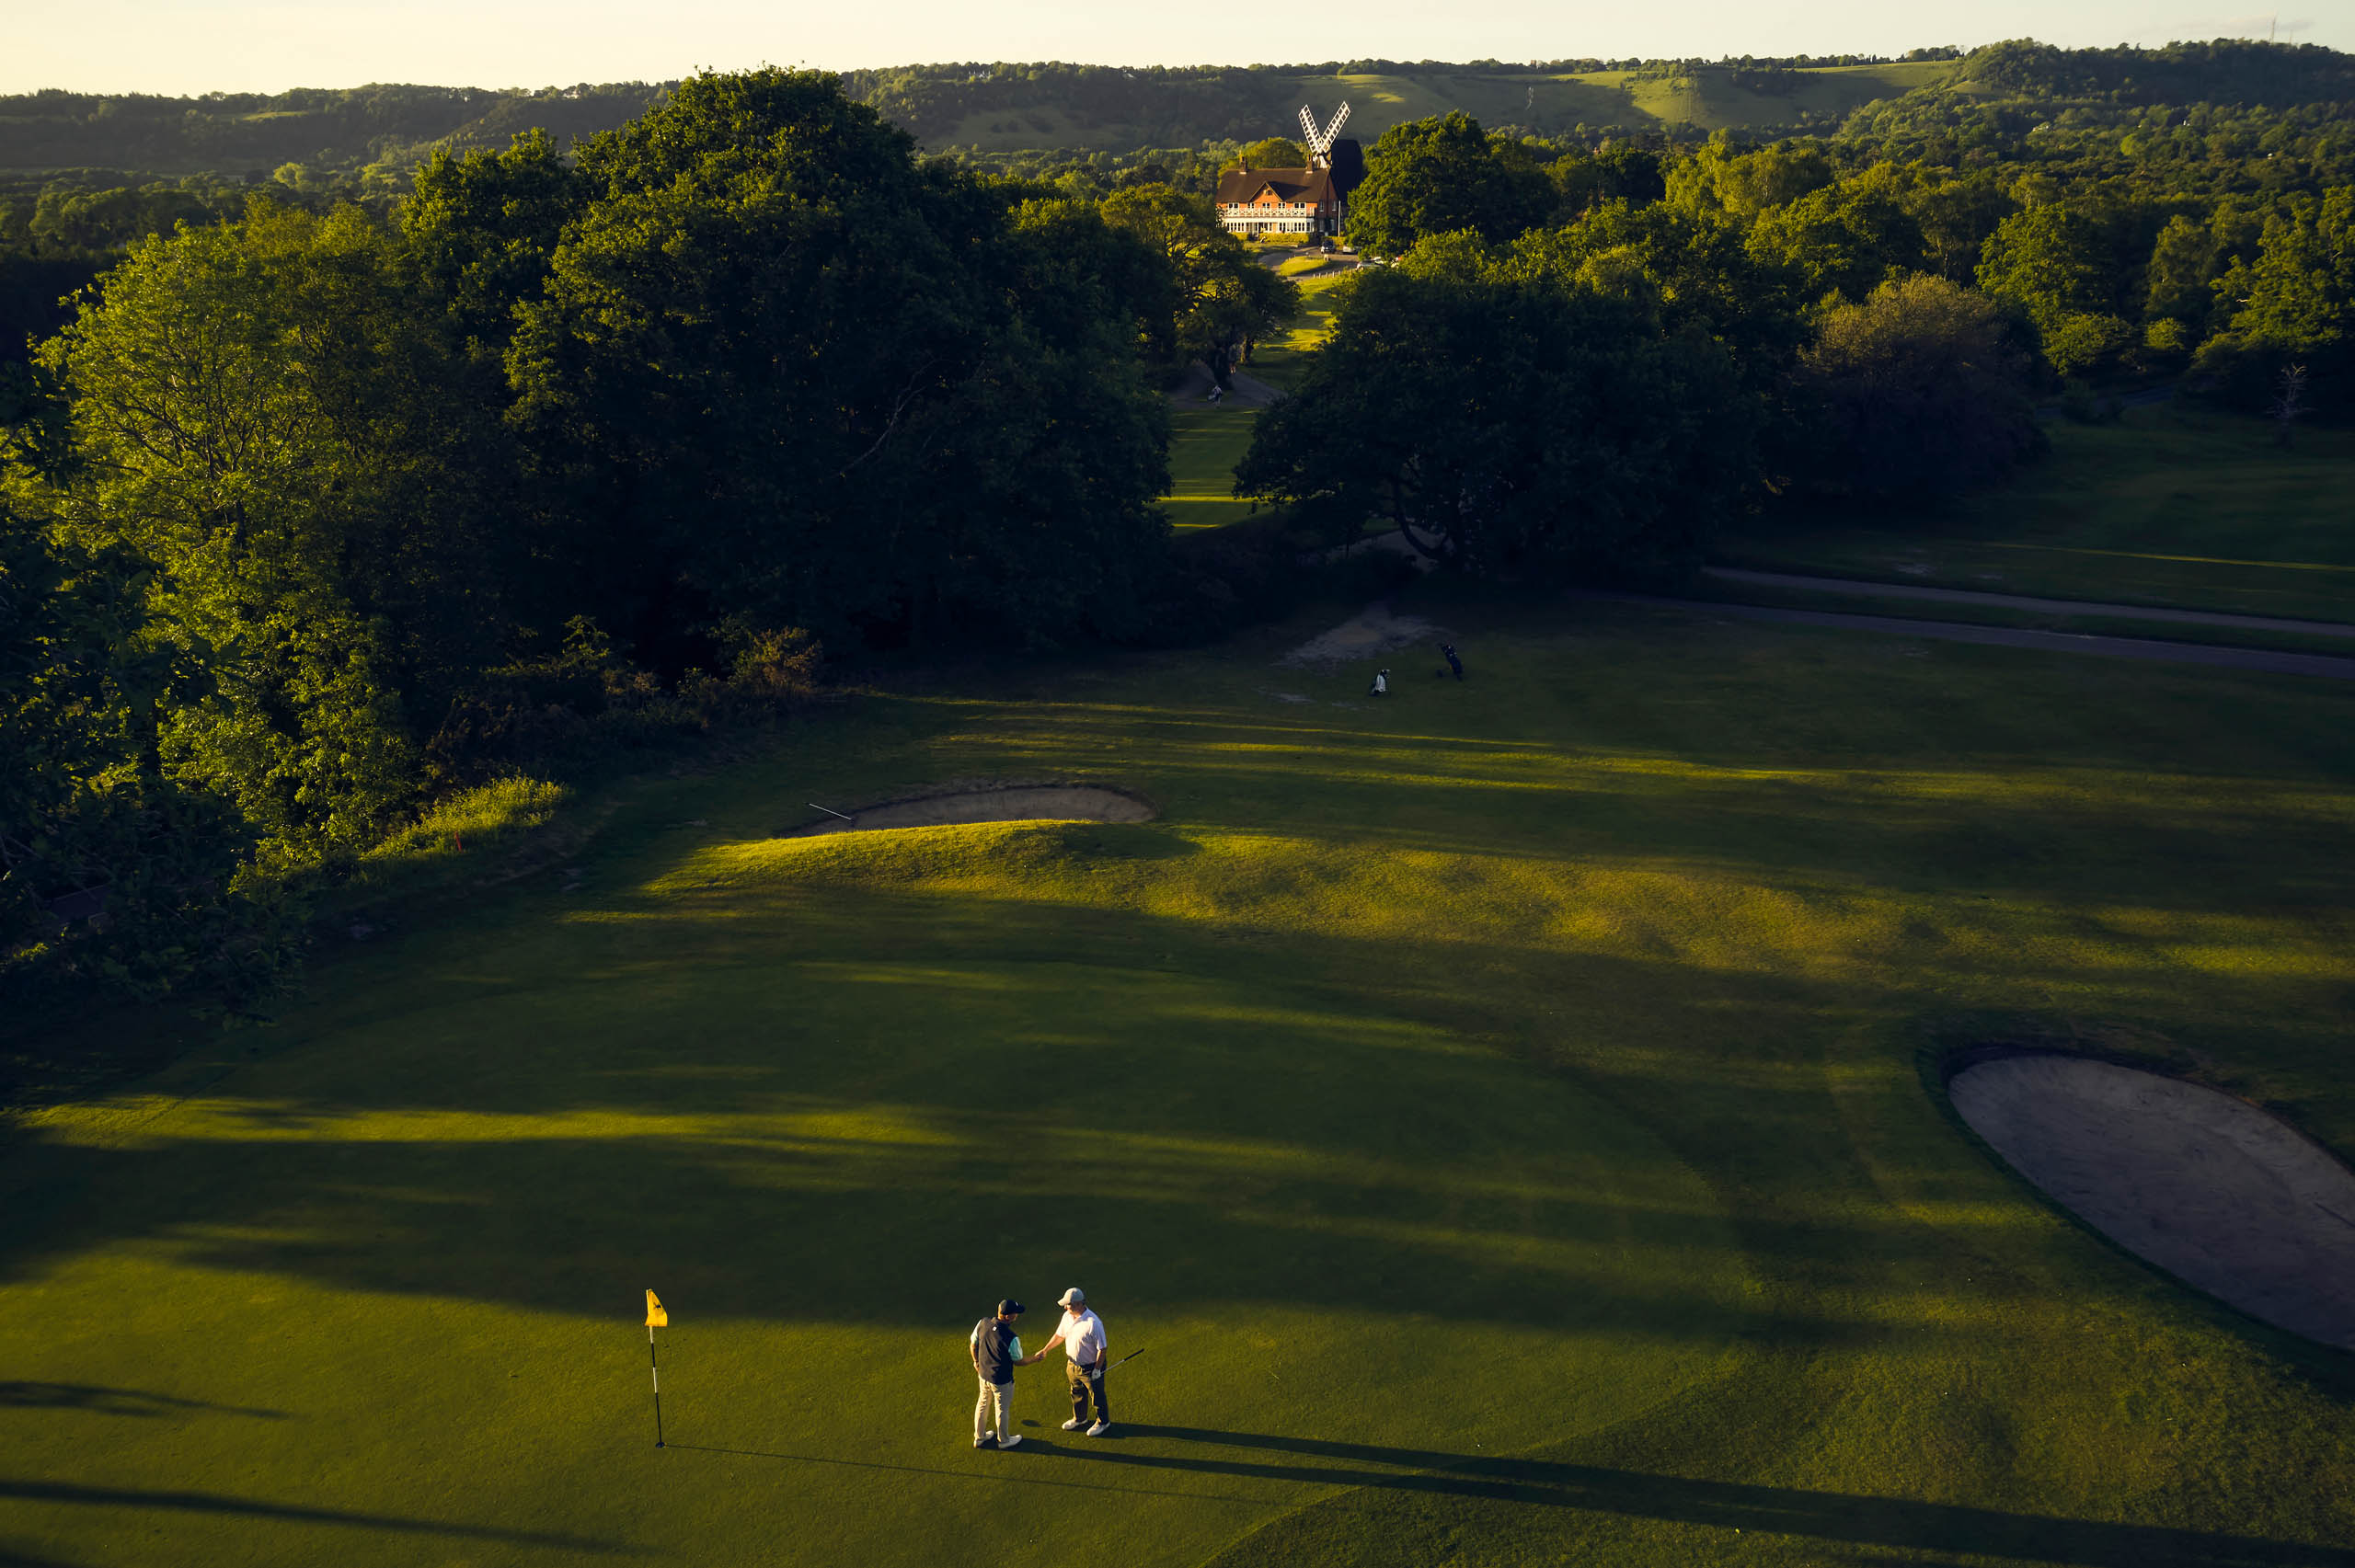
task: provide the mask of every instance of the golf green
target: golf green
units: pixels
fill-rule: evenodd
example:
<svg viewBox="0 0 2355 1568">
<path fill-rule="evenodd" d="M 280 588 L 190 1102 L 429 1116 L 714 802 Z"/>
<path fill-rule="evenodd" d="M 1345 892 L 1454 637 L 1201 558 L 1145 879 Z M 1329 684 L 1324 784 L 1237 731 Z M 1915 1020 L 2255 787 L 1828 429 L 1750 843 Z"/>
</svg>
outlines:
<svg viewBox="0 0 2355 1568">
<path fill-rule="evenodd" d="M 2344 1067 L 2355 696 L 2326 683 L 1468 597 L 1426 587 L 1410 608 L 1455 629 L 1473 679 L 1437 681 L 1402 649 L 1393 700 L 1365 700 L 1361 670 L 1287 670 L 1274 659 L 1347 606 L 1211 650 L 1093 662 L 1003 661 L 877 687 L 748 762 L 624 788 L 578 865 L 410 914 L 390 934 L 327 955 L 275 1028 L 213 1035 L 159 1078 L 33 1117 L 0 1167 L 0 1562 L 67 1564 L 691 1562 L 695 1563 L 2347 1562 L 2355 1535 L 2355 1418 L 2346 1358 L 2257 1328 L 2102 1244 L 1986 1156 L 1924 1082 L 1924 1051 L 1978 1026 L 2051 1027 L 2200 1070 L 2355 1147 L 2355 1078 Z M 1024 1296 L 1035 1346 L 1069 1284 L 1097 1302 L 1112 1335 L 1114 1436 L 1063 1434 L 1060 1356 L 1019 1376 L 1020 1450 L 972 1450 L 965 1333 L 1000 1295 Z M 788 840 L 816 811 L 964 779 L 1096 779 L 1153 800 L 1151 823 L 995 823 Z M 665 1449 L 654 1448 L 639 1291 L 661 1293 Z"/>
</svg>

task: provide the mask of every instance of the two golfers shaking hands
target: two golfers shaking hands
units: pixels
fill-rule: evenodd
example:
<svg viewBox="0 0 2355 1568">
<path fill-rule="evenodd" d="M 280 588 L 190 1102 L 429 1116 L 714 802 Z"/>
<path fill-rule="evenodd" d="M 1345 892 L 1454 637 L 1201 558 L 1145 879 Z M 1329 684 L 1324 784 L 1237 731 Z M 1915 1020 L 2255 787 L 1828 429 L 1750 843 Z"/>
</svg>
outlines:
<svg viewBox="0 0 2355 1568">
<path fill-rule="evenodd" d="M 1025 1309 L 1019 1299 L 1000 1300 L 994 1316 L 978 1322 L 968 1342 L 980 1386 L 974 1418 L 974 1448 L 1012 1448 L 1023 1440 L 1012 1428 L 1013 1368 L 1040 1362 L 1059 1344 L 1064 1347 L 1074 1413 L 1062 1429 L 1100 1437 L 1110 1430 L 1109 1401 L 1105 1386 L 1107 1335 L 1100 1319 L 1087 1306 L 1084 1291 L 1074 1286 L 1058 1299 L 1064 1311 L 1053 1336 L 1038 1351 L 1025 1356 L 1016 1330 Z"/>
</svg>

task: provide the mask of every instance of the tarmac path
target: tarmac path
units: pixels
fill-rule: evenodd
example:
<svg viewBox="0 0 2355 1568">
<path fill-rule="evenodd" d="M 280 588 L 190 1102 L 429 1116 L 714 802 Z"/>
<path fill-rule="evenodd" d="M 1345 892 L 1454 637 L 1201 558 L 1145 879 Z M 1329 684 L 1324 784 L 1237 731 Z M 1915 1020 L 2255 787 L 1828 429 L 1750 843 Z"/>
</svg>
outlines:
<svg viewBox="0 0 2355 1568">
<path fill-rule="evenodd" d="M 2095 601 L 2072 601 L 1884 582 L 1784 574 L 1720 567 L 1706 567 L 1703 575 L 1724 581 L 1841 594 L 1981 605 L 2072 615 L 2087 615 L 2295 633 L 2355 639 L 2355 624 L 2316 621 Z"/>
<path fill-rule="evenodd" d="M 1590 593 L 1580 596 L 1592 600 L 1644 605 L 1775 624 L 1821 626 L 2010 647 L 2200 665 L 2355 681 L 2355 658 L 1929 621 L 1893 616 L 1791 610 L 1707 601 L 1620 593 Z M 2102 613 L 2111 613 L 2119 607 L 2095 606 Z M 2269 623 L 2303 628 L 2307 623 Z"/>
</svg>

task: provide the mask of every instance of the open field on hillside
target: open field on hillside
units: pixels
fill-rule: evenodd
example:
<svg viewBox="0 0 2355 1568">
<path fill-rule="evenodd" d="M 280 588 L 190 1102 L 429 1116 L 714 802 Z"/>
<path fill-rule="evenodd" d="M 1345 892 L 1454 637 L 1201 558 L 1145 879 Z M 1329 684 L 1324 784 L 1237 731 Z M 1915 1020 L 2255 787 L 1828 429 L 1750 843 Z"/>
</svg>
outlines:
<svg viewBox="0 0 2355 1568">
<path fill-rule="evenodd" d="M 1577 127 L 1694 125 L 1708 130 L 1729 126 L 1792 124 L 1803 109 L 1821 116 L 1841 116 L 1866 103 L 1943 82 L 1957 67 L 1950 62 L 1915 62 L 1793 72 L 1791 92 L 1762 93 L 1738 86 L 1721 71 L 1705 69 L 1695 80 L 1635 82 L 1624 72 L 1544 76 L 1464 72 L 1429 74 L 1373 74 L 1299 76 L 1292 95 L 1327 115 L 1343 99 L 1352 106 L 1348 133 L 1369 143 L 1395 124 L 1461 109 L 1488 126 L 1514 125 L 1539 132 L 1562 132 Z M 968 116 L 936 142 L 995 153 L 1047 148 L 1126 152 L 1154 141 L 1149 127 L 1121 122 L 1086 120 L 1043 102 L 1028 109 L 998 109 Z M 1265 134 L 1287 134 L 1289 117 L 1269 126 Z"/>
<path fill-rule="evenodd" d="M 2339 685 L 1740 624 L 1687 612 L 1463 596 L 1426 584 L 1400 606 L 1454 630 L 1471 681 L 1434 681 L 1428 647 L 1389 654 L 1398 694 L 1369 704 L 1361 669 L 1281 670 L 1277 657 L 1350 608 L 1336 604 L 1215 649 L 1089 663 L 990 662 L 893 681 L 754 761 L 625 791 L 576 869 L 413 913 L 395 935 L 331 954 L 274 1028 L 212 1036 L 162 1077 L 39 1115 L 0 1162 L 0 1310 L 14 1327 L 0 1402 L 0 1560 L 40 1564 L 779 1563 L 1842 1563 L 2301 1564 L 2355 1562 L 2355 1368 L 2183 1290 L 2054 1213 L 1964 1135 L 1923 1074 L 1936 1047 L 2027 1030 L 2158 1060 L 2276 1106 L 2343 1153 L 2355 1150 L 2355 1074 L 2347 1066 L 2355 692 Z M 1116 1438 L 1069 1436 L 1052 1365 L 1022 1374 L 1023 1449 L 973 1452 L 963 1333 L 1005 1291 L 1041 1307 L 1074 1281 L 1100 1301 L 1114 1338 Z M 787 840 L 817 812 L 978 778 L 1099 780 L 1151 799 L 1153 822 L 962 826 Z M 670 1304 L 663 1384 L 672 1449 L 652 1448 L 638 1291 Z"/>
<path fill-rule="evenodd" d="M 2349 476 L 2355 474 L 2355 432 L 2307 429 L 2284 451 L 2265 421 L 2165 404 L 2132 409 L 2116 426 L 2052 426 L 2053 453 L 2011 485 L 1936 509 L 1896 509 L 1869 519 L 1831 510 L 1802 513 L 1722 540 L 1717 558 L 1730 566 L 2045 596 L 2355 623 L 2355 530 L 2348 526 Z"/>
</svg>

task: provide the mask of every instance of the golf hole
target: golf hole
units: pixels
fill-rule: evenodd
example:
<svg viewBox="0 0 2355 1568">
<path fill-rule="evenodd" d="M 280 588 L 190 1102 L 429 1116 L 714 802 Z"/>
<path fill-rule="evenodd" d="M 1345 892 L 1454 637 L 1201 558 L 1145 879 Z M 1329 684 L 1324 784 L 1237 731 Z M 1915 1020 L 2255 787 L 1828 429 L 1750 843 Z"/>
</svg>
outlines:
<svg viewBox="0 0 2355 1568">
<path fill-rule="evenodd" d="M 2003 1056 L 1968 1066 L 1947 1082 L 1949 1099 L 1966 1123 L 2027 1180 L 2126 1250 L 2269 1324 L 2333 1345 L 2355 1350 L 2355 1173 L 2322 1147 L 2253 1105 L 2206 1087 L 2105 1061 L 2057 1053 Z"/>
<path fill-rule="evenodd" d="M 845 810 L 843 816 L 831 815 L 781 835 L 788 838 L 908 828 L 1030 820 L 1132 823 L 1146 821 L 1156 816 L 1154 807 L 1132 795 L 1101 786 L 1055 785 L 975 789 L 933 795 Z"/>
</svg>

